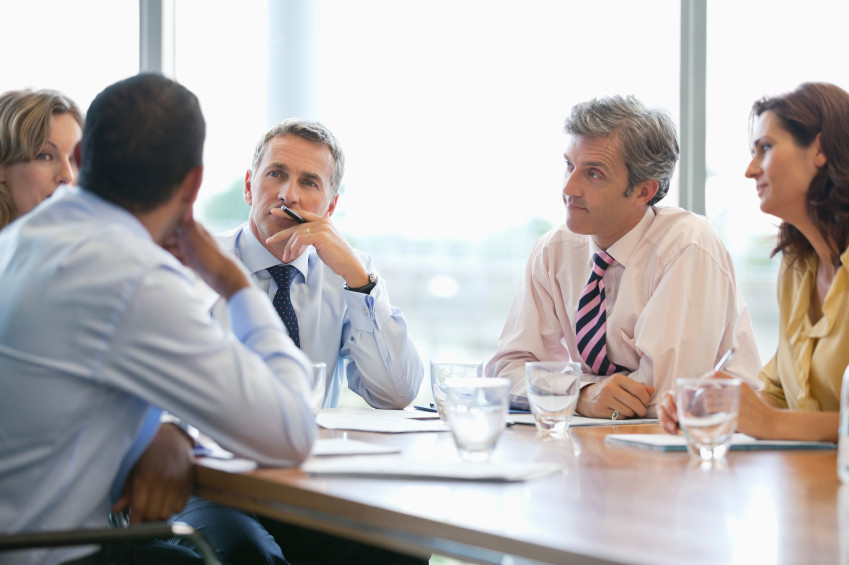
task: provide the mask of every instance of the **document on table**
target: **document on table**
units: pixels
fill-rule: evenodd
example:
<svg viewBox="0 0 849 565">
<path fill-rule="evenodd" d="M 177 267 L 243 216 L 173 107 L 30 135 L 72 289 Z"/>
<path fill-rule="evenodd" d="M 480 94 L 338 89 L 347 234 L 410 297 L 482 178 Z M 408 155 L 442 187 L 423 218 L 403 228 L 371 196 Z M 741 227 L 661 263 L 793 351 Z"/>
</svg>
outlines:
<svg viewBox="0 0 849 565">
<path fill-rule="evenodd" d="M 616 445 L 624 445 L 660 451 L 686 451 L 686 440 L 682 435 L 658 434 L 610 434 L 605 437 L 605 443 Z M 732 437 L 731 450 L 767 450 L 782 449 L 786 450 L 809 449 L 836 449 L 836 444 L 828 442 L 773 440 L 759 440 L 741 433 L 737 433 Z"/>
<path fill-rule="evenodd" d="M 658 423 L 657 419 L 644 418 L 640 419 L 630 419 L 614 420 L 607 418 L 592 418 L 573 415 L 570 422 L 570 427 L 599 426 L 609 426 L 624 425 L 643 424 Z M 509 414 L 507 420 L 516 424 L 531 425 L 535 425 L 533 414 Z"/>
<path fill-rule="evenodd" d="M 309 457 L 345 456 L 382 455 L 394 453 L 400 453 L 401 450 L 395 447 L 379 445 L 361 441 L 342 438 L 317 439 Z M 210 440 L 206 441 L 214 447 L 208 447 L 206 452 L 198 454 L 197 462 L 204 466 L 215 469 L 235 473 L 251 471 L 258 467 L 257 463 L 253 461 L 236 457 Z"/>
<path fill-rule="evenodd" d="M 508 482 L 526 481 L 547 476 L 562 470 L 559 465 L 552 463 L 505 462 L 473 463 L 458 461 L 419 461 L 398 457 L 376 456 L 374 457 L 353 457 L 322 459 L 312 459 L 302 464 L 302 470 L 313 475 L 331 475 L 374 478 L 421 479 Z"/>
<path fill-rule="evenodd" d="M 321 410 L 316 418 L 317 424 L 326 429 L 391 433 L 418 432 L 436 432 L 449 431 L 447 425 L 436 417 L 428 413 L 414 410 L 384 410 L 368 408 L 332 408 Z"/>
</svg>

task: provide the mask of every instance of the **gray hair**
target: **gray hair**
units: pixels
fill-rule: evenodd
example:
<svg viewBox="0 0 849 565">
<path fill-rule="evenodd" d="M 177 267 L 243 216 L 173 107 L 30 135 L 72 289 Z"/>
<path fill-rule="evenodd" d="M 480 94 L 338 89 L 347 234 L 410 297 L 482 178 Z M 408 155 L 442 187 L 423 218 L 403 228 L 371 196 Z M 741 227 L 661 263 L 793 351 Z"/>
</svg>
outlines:
<svg viewBox="0 0 849 565">
<path fill-rule="evenodd" d="M 344 154 L 334 134 L 322 124 L 318 122 L 302 118 L 291 118 L 281 122 L 269 130 L 257 144 L 255 150 L 252 163 L 252 170 L 255 174 L 262 159 L 266 145 L 272 138 L 288 134 L 292 134 L 309 141 L 326 145 L 329 149 L 334 160 L 334 167 L 330 181 L 331 197 L 338 194 L 344 172 L 345 163 Z"/>
<path fill-rule="evenodd" d="M 564 122 L 564 133 L 591 138 L 612 136 L 616 141 L 629 172 L 629 185 L 624 195 L 629 197 L 637 184 L 647 180 L 656 180 L 659 185 L 658 191 L 648 204 L 653 205 L 660 201 L 667 193 L 679 154 L 676 127 L 669 113 L 665 109 L 647 107 L 633 96 L 609 96 L 595 99 L 575 105 Z"/>
</svg>

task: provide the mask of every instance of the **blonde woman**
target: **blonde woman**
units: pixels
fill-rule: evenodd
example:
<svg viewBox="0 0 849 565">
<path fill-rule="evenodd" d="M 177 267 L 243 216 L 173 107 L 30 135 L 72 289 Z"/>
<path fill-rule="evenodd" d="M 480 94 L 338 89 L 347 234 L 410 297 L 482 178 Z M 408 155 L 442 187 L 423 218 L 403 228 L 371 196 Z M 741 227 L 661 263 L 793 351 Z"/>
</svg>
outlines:
<svg viewBox="0 0 849 565">
<path fill-rule="evenodd" d="M 77 164 L 74 157 L 74 149 L 82 134 L 83 118 L 79 106 L 62 94 L 53 90 L 14 90 L 0 94 L 0 229 L 50 196 L 60 184 L 73 184 L 77 174 Z"/>
</svg>

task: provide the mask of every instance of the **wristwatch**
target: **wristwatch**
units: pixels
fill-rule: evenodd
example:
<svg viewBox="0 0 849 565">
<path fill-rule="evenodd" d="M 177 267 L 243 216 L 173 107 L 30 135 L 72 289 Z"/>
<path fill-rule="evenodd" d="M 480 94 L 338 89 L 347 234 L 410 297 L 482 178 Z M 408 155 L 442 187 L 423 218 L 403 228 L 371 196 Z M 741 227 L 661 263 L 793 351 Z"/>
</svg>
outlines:
<svg viewBox="0 0 849 565">
<path fill-rule="evenodd" d="M 373 272 L 368 274 L 369 281 L 366 285 L 359 287 L 349 287 L 346 282 L 343 289 L 347 290 L 367 294 L 369 294 L 376 285 L 377 281 L 377 276 Z"/>
</svg>

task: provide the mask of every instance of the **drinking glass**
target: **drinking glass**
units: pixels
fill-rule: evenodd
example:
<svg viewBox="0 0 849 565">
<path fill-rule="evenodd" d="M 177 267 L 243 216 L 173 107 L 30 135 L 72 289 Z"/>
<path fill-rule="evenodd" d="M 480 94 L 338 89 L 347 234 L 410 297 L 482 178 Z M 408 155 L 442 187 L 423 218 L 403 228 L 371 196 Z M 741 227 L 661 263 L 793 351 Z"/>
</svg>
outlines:
<svg viewBox="0 0 849 565">
<path fill-rule="evenodd" d="M 447 381 L 445 385 L 446 395 L 443 406 L 446 418 L 462 460 L 480 462 L 488 461 L 505 426 L 508 407 L 510 380 L 502 378 L 456 377 Z"/>
<path fill-rule="evenodd" d="M 739 390 L 742 382 L 741 378 L 711 378 L 711 374 L 698 378 L 679 378 L 676 382 L 676 399 L 679 423 L 687 443 L 688 451 L 703 462 L 711 462 L 724 459 L 737 425 L 739 405 Z"/>
<path fill-rule="evenodd" d="M 441 419 L 445 422 L 444 409 L 443 407 L 446 396 L 445 385 L 449 379 L 461 377 L 483 377 L 483 366 L 481 362 L 435 362 L 431 361 L 431 386 L 435 404 Z"/>
<path fill-rule="evenodd" d="M 566 431 L 576 406 L 579 394 L 581 375 L 581 364 L 573 362 L 526 362 L 525 367 L 527 396 L 537 429 L 545 433 L 560 434 Z"/>
<path fill-rule="evenodd" d="M 312 363 L 312 371 L 310 385 L 310 393 L 309 400 L 310 406 L 314 415 L 321 409 L 324 400 L 326 385 L 326 363 L 321 362 L 317 363 Z"/>
</svg>

